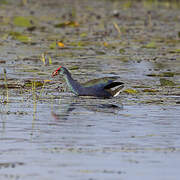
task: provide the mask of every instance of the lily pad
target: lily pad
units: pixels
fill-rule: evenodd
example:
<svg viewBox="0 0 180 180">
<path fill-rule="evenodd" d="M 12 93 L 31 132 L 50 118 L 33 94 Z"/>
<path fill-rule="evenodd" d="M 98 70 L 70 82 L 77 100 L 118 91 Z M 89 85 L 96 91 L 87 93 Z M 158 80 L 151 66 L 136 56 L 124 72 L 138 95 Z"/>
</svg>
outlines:
<svg viewBox="0 0 180 180">
<path fill-rule="evenodd" d="M 24 43 L 27 43 L 31 41 L 31 38 L 29 36 L 22 34 L 18 32 L 10 32 L 10 34 L 13 38 L 14 39 Z"/>
<path fill-rule="evenodd" d="M 173 81 L 165 79 L 166 78 L 160 78 L 160 82 L 161 86 L 175 86 L 175 83 Z"/>
<path fill-rule="evenodd" d="M 32 26 L 31 20 L 32 21 L 29 17 L 20 16 L 16 16 L 18 17 L 15 17 L 13 21 L 14 25 L 21 27 L 27 27 L 27 28 Z"/>
</svg>

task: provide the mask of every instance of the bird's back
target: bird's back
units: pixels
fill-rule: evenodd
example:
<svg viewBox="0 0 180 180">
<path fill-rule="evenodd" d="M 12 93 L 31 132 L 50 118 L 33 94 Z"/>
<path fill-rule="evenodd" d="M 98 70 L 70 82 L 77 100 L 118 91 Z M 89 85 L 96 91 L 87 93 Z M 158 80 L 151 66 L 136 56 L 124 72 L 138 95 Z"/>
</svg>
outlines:
<svg viewBox="0 0 180 180">
<path fill-rule="evenodd" d="M 117 79 L 120 77 L 105 77 L 103 78 L 95 79 L 88 81 L 87 82 L 82 84 L 82 86 L 87 87 L 102 88 L 102 89 L 106 87 L 108 85 L 112 83 Z"/>
</svg>

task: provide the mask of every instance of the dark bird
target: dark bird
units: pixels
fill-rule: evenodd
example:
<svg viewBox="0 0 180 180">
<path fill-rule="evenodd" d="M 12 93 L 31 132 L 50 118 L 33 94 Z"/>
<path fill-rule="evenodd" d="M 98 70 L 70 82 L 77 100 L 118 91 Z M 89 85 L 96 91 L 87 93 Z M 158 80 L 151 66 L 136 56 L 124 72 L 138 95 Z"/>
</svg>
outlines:
<svg viewBox="0 0 180 180">
<path fill-rule="evenodd" d="M 93 96 L 103 98 L 109 98 L 117 96 L 120 92 L 120 90 L 124 87 L 123 84 L 125 83 L 121 82 L 116 82 L 115 80 L 119 78 L 117 77 L 108 77 L 97 79 L 92 80 L 87 82 L 83 84 L 81 84 L 77 81 L 73 79 L 70 72 L 64 67 L 60 66 L 59 68 L 55 70 L 52 74 L 52 78 L 53 77 L 60 74 L 61 75 L 65 78 L 67 84 L 71 92 L 78 96 Z"/>
</svg>

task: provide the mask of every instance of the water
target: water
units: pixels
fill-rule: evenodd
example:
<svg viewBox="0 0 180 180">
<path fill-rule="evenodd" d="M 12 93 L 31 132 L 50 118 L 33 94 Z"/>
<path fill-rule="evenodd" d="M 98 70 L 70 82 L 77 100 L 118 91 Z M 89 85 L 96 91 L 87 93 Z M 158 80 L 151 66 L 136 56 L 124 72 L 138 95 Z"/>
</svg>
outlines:
<svg viewBox="0 0 180 180">
<path fill-rule="evenodd" d="M 97 105 L 97 100 L 80 98 L 80 100 L 72 96 L 73 97 L 66 97 L 45 102 L 37 102 L 35 111 L 32 103 L 30 104 L 26 102 L 12 103 L 6 105 L 1 113 L 1 146 L 0 150 L 1 158 L 1 179 L 58 179 L 61 177 L 65 179 L 134 179 L 155 179 L 177 179 L 179 172 L 179 153 L 180 149 L 179 144 L 179 132 L 180 124 L 178 119 L 180 118 L 180 108 L 176 106 L 142 105 L 123 105 L 108 107 L 105 106 L 106 104 Z M 76 100 L 80 102 L 71 103 Z M 106 100 L 101 100 L 104 104 Z M 91 101 L 90 105 L 87 101 Z"/>
</svg>

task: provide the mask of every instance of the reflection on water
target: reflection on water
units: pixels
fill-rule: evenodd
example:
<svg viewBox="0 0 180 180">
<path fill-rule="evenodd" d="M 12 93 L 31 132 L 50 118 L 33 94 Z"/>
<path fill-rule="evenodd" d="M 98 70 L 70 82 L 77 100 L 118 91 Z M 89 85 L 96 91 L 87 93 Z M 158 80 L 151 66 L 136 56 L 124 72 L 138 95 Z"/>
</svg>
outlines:
<svg viewBox="0 0 180 180">
<path fill-rule="evenodd" d="M 52 113 L 52 117 L 53 117 L 57 120 L 59 119 L 64 120 L 68 118 L 71 114 L 71 112 L 76 111 L 77 113 L 77 109 L 81 112 L 85 111 L 84 112 L 88 111 L 94 113 L 98 112 L 101 113 L 118 113 L 121 109 L 122 111 L 123 106 L 122 105 L 112 104 L 99 104 L 97 103 L 98 99 L 90 99 L 95 101 L 93 102 L 96 104 L 87 104 L 87 101 L 91 100 L 89 99 L 85 99 L 85 102 L 81 101 L 73 103 L 67 104 L 65 106 L 63 105 L 65 104 L 59 104 L 60 108 L 58 108 L 58 113 L 56 109 L 52 110 L 51 115 Z M 62 105 L 62 109 L 61 106 L 61 105 Z"/>
</svg>

